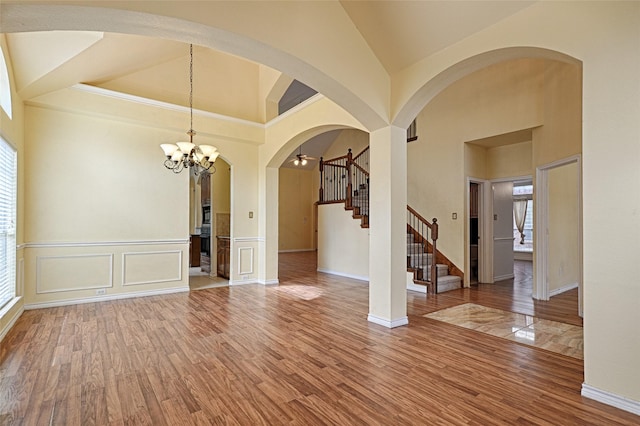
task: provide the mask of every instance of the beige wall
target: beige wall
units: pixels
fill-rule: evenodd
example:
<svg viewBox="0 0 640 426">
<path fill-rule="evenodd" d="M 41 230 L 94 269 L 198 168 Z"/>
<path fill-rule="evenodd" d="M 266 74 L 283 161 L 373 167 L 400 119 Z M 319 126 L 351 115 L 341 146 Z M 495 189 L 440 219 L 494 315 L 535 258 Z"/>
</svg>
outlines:
<svg viewBox="0 0 640 426">
<path fill-rule="evenodd" d="M 466 177 L 492 180 L 534 175 L 534 169 L 545 161 L 557 160 L 579 152 L 581 139 L 580 126 L 581 97 L 578 89 L 581 85 L 580 70 L 572 65 L 539 59 L 522 59 L 497 64 L 472 74 L 445 89 L 418 116 L 418 141 L 408 144 L 408 203 L 426 217 L 437 217 L 441 226 L 439 248 L 460 268 L 465 269 L 465 220 L 451 220 L 451 213 L 465 212 Z M 479 146 L 463 142 L 489 138 L 533 127 L 533 140 L 500 146 Z M 436 157 L 440 161 L 429 161 Z"/>
<path fill-rule="evenodd" d="M 466 190 L 465 171 L 471 172 L 467 176 L 490 179 L 494 173 L 503 175 L 515 171 L 510 167 L 508 171 L 498 157 L 505 152 L 515 155 L 527 148 L 523 146 L 512 148 L 505 147 L 489 149 L 471 146 L 464 147 L 466 142 L 535 127 L 543 123 L 543 97 L 545 60 L 521 59 L 497 64 L 471 74 L 443 90 L 417 117 L 418 140 L 407 145 L 408 168 L 408 204 L 425 217 L 437 217 L 440 225 L 439 248 L 455 264 L 464 271 L 465 241 L 465 220 L 452 220 L 451 215 L 454 211 L 462 218 L 465 211 L 465 198 Z M 519 164 L 518 169 L 530 169 Z"/>
<path fill-rule="evenodd" d="M 337 157 L 342 156 L 347 154 L 349 148 L 351 148 L 353 156 L 355 156 L 361 152 L 365 148 L 369 145 L 369 134 L 360 130 L 352 129 L 343 129 L 339 134 L 331 145 L 323 154 L 323 158 L 326 160 Z"/>
<path fill-rule="evenodd" d="M 29 159 L 48 157 L 41 166 L 27 168 L 25 175 L 25 222 L 26 235 L 25 274 L 26 302 L 32 307 L 63 303 L 81 299 L 121 297 L 130 294 L 146 294 L 188 290 L 189 173 L 174 174 L 162 167 L 163 157 L 158 144 L 183 139 L 182 130 L 173 124 L 185 120 L 185 114 L 156 108 L 154 113 L 146 114 L 154 107 L 85 92 L 69 91 L 67 96 L 45 96 L 26 108 L 27 127 L 25 156 Z M 228 136 L 227 130 L 240 135 L 242 123 L 201 117 L 196 142 L 214 145 L 234 164 L 234 174 L 230 175 L 228 163 L 221 159 L 216 163 L 221 172 L 212 180 L 220 212 L 239 212 L 232 220 L 231 281 L 256 282 L 259 244 L 256 218 L 249 218 L 248 211 L 258 213 L 257 196 L 257 147 L 253 142 L 255 126 L 244 123 L 246 142 Z M 77 272 L 77 283 L 64 283 L 64 272 L 88 270 L 95 267 L 95 277 Z M 243 196 L 231 197 L 229 187 L 243 188 Z M 216 126 L 222 131 L 214 134 L 208 131 Z"/>
<path fill-rule="evenodd" d="M 548 261 L 547 268 L 548 290 L 552 293 L 573 287 L 579 284 L 579 258 L 580 254 L 579 239 L 579 201 L 578 163 L 573 163 L 548 170 L 548 203 L 547 207 L 548 221 Z"/>
<path fill-rule="evenodd" d="M 318 206 L 318 257 L 317 264 L 318 271 L 330 273 L 368 281 L 369 273 L 369 230 L 361 228 L 359 220 L 354 220 L 349 212 L 344 210 L 344 204 L 327 204 Z"/>
<path fill-rule="evenodd" d="M 534 170 L 532 160 L 532 144 L 530 141 L 516 144 L 501 146 L 488 149 L 486 159 L 489 179 L 497 179 L 526 176 L 533 176 Z"/>
<path fill-rule="evenodd" d="M 27 304 L 37 305 L 102 296 L 114 296 L 131 292 L 169 291 L 188 288 L 188 226 L 188 173 L 176 175 L 162 167 L 162 154 L 157 155 L 158 140 L 172 136 L 169 132 L 92 116 L 45 108 L 28 106 L 26 110 L 25 155 L 31 165 L 38 158 L 48 159 L 25 170 L 25 239 L 28 245 L 25 256 L 25 298 Z"/>
<path fill-rule="evenodd" d="M 278 223 L 279 235 L 278 251 L 293 251 L 314 249 L 314 231 L 313 204 L 317 200 L 312 191 L 312 181 L 317 178 L 315 170 L 307 170 L 281 167 L 279 171 L 279 219 Z"/>
</svg>

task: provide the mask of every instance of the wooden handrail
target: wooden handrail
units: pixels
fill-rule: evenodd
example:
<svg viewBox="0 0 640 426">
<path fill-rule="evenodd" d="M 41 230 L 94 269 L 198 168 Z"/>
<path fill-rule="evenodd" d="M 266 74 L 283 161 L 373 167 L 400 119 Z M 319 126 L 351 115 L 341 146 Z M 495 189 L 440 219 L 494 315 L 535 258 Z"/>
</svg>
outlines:
<svg viewBox="0 0 640 426">
<path fill-rule="evenodd" d="M 326 164 L 330 164 L 336 161 L 343 160 L 343 159 L 347 159 L 348 155 L 345 155 L 337 157 L 327 160 L 324 160 L 325 165 Z"/>
<path fill-rule="evenodd" d="M 437 218 L 433 218 L 431 223 L 423 217 L 413 208 L 407 205 L 408 216 L 407 221 L 407 229 L 408 233 L 414 235 L 414 242 L 420 243 L 422 248 L 421 251 L 413 253 L 407 253 L 409 263 L 413 255 L 422 256 L 427 251 L 431 250 L 430 275 L 429 280 L 432 286 L 433 292 L 437 294 L 437 283 L 438 279 L 437 272 L 437 260 L 438 254 L 437 250 L 438 228 Z M 410 263 L 408 266 L 413 267 Z"/>
<path fill-rule="evenodd" d="M 432 224 L 426 219 L 421 216 L 418 212 L 408 205 L 407 206 L 407 210 L 417 217 L 420 221 L 424 222 L 427 226 L 431 228 Z M 436 220 L 435 217 L 434 220 Z"/>
<path fill-rule="evenodd" d="M 352 165 L 359 169 L 361 172 L 367 176 L 369 176 L 369 172 L 362 167 L 358 164 L 357 163 L 353 163 Z"/>
</svg>

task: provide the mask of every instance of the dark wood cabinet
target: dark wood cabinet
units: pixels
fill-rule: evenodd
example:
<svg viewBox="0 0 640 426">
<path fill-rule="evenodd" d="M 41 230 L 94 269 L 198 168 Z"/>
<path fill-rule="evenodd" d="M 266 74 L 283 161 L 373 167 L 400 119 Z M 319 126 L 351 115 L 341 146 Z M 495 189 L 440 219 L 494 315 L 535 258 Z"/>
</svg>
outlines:
<svg viewBox="0 0 640 426">
<path fill-rule="evenodd" d="M 230 258 L 230 241 L 229 237 L 217 237 L 217 275 L 225 278 L 229 280 Z"/>
<path fill-rule="evenodd" d="M 191 235 L 190 240 L 190 267 L 196 267 L 200 266 L 200 257 L 201 239 L 200 235 Z"/>
</svg>

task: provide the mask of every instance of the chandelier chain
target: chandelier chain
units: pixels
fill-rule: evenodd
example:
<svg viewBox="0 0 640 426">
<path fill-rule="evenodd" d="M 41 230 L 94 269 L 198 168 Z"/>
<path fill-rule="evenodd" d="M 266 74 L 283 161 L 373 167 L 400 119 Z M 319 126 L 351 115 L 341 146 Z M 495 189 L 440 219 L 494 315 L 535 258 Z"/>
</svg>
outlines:
<svg viewBox="0 0 640 426">
<path fill-rule="evenodd" d="M 190 91 L 189 96 L 190 118 L 190 137 L 192 142 L 193 134 L 193 78 L 193 46 L 194 45 L 190 44 L 190 64 L 189 73 Z"/>
</svg>

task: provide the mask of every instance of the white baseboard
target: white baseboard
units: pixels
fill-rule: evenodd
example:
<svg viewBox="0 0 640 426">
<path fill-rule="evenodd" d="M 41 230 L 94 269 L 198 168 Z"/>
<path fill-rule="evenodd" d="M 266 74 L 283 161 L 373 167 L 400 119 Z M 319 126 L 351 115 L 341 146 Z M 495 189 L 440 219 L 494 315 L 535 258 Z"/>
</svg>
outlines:
<svg viewBox="0 0 640 426">
<path fill-rule="evenodd" d="M 573 289 L 578 288 L 579 284 L 577 283 L 573 283 L 568 285 L 554 290 L 549 292 L 549 297 L 552 297 L 565 292 Z"/>
<path fill-rule="evenodd" d="M 131 292 L 85 298 L 67 299 L 51 302 L 33 303 L 25 304 L 24 309 L 29 310 L 64 306 L 80 304 L 100 302 L 114 300 L 142 297 L 171 294 L 182 292 L 187 292 L 190 290 L 188 286 L 184 287 L 178 287 L 155 290 Z"/>
<path fill-rule="evenodd" d="M 582 384 L 581 395 L 584 397 L 589 398 L 608 405 L 639 415 L 640 415 L 640 401 L 637 401 L 602 390 L 596 388 L 584 383 Z"/>
<path fill-rule="evenodd" d="M 16 312 L 9 320 L 5 326 L 1 331 L 0 329 L 0 342 L 3 342 L 2 341 L 15 324 L 24 311 L 25 310 L 24 306 L 19 309 Z"/>
<path fill-rule="evenodd" d="M 503 276 L 498 276 L 494 277 L 494 282 L 496 281 L 500 281 L 510 279 L 514 279 L 514 275 L 512 272 L 511 274 L 501 275 Z"/>
<path fill-rule="evenodd" d="M 533 261 L 533 252 L 522 252 L 514 251 L 514 260 L 531 261 Z"/>
<path fill-rule="evenodd" d="M 369 277 L 362 276 L 346 273 L 318 268 L 316 272 L 320 272 L 339 276 L 349 278 L 355 279 L 357 280 L 369 282 Z"/>
<path fill-rule="evenodd" d="M 270 285 L 278 285 L 280 280 L 276 279 L 265 280 L 255 279 L 246 279 L 244 280 L 230 280 L 229 282 L 229 286 L 247 285 L 251 284 Z"/>
<path fill-rule="evenodd" d="M 393 328 L 406 325 L 408 324 L 408 318 L 407 316 L 393 320 L 389 320 L 378 317 L 368 313 L 368 321 L 389 328 Z"/>
<path fill-rule="evenodd" d="M 255 279 L 243 279 L 239 280 L 229 280 L 229 286 L 249 285 L 250 284 L 259 284 L 259 280 Z"/>
</svg>

